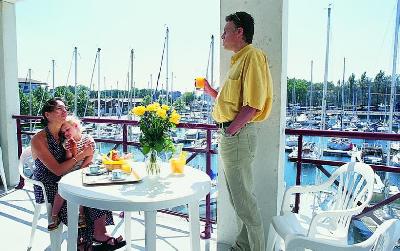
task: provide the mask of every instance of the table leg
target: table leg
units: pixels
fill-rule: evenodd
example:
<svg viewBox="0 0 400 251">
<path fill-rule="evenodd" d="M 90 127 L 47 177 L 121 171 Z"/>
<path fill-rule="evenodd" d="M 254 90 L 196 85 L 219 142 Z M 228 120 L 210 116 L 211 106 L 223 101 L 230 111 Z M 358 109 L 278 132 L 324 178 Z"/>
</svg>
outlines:
<svg viewBox="0 0 400 251">
<path fill-rule="evenodd" d="M 125 239 L 127 244 L 126 245 L 126 251 L 131 251 L 131 212 L 129 212 L 125 211 L 124 214 L 125 233 Z"/>
<path fill-rule="evenodd" d="M 155 251 L 156 249 L 156 211 L 145 211 L 145 250 L 148 251 Z"/>
<path fill-rule="evenodd" d="M 67 203 L 68 229 L 67 250 L 70 251 L 76 251 L 77 247 L 78 227 L 78 223 L 79 205 L 68 201 Z"/>
<path fill-rule="evenodd" d="M 197 202 L 192 202 L 188 204 L 189 214 L 190 234 L 190 243 L 191 251 L 199 251 L 200 249 L 200 230 L 199 209 L 199 202 L 195 201 Z"/>
</svg>

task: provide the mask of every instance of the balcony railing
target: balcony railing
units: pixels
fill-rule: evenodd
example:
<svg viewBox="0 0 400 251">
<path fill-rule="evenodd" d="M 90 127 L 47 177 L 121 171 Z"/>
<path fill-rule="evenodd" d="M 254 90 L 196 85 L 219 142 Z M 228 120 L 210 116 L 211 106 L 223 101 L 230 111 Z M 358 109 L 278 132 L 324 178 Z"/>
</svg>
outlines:
<svg viewBox="0 0 400 251">
<path fill-rule="evenodd" d="M 212 131 L 219 129 L 216 125 L 208 124 L 184 123 L 179 123 L 176 128 L 193 129 L 200 129 L 206 131 L 206 146 L 202 148 L 185 147 L 182 149 L 192 153 L 187 160 L 187 164 L 196 157 L 199 153 L 205 154 L 206 158 L 206 173 L 211 177 L 212 173 L 211 164 L 211 154 L 217 154 L 216 150 L 212 149 Z M 116 144 L 121 144 L 124 152 L 128 152 L 128 146 L 134 146 L 139 147 L 141 143 L 128 140 L 128 126 L 138 126 L 138 121 L 113 119 L 91 118 L 83 118 L 80 120 L 84 123 L 109 124 L 120 125 L 122 126 L 122 139 L 120 140 L 99 138 L 93 138 L 97 142 Z M 18 155 L 21 155 L 23 146 L 22 135 L 32 135 L 36 133 L 30 131 L 23 131 L 22 124 L 27 121 L 27 123 L 32 122 L 40 121 L 41 117 L 39 116 L 15 115 L 12 118 L 16 120 L 18 147 Z M 206 210 L 205 217 L 200 217 L 201 221 L 205 222 L 205 227 L 201 237 L 208 240 L 211 236 L 212 224 L 216 224 L 216 219 L 211 219 L 211 199 L 210 194 L 207 194 L 205 202 L 206 202 L 205 206 Z M 170 214 L 188 219 L 188 215 L 187 214 L 170 210 L 160 210 L 161 212 Z"/>
<path fill-rule="evenodd" d="M 357 139 L 368 140 L 391 141 L 400 141 L 400 134 L 381 133 L 363 132 L 332 131 L 328 130 L 315 130 L 293 129 L 285 129 L 285 135 L 298 135 L 298 139 L 297 158 L 289 158 L 289 161 L 296 162 L 296 185 L 301 185 L 302 165 L 304 163 L 314 164 L 323 174 L 329 177 L 330 173 L 323 167 L 324 165 L 333 166 L 341 166 L 347 162 L 318 159 L 307 159 L 302 157 L 303 138 L 306 136 L 323 137 L 335 137 Z M 389 204 L 394 201 L 400 198 L 400 193 L 393 195 L 370 207 L 365 208 L 363 212 L 356 217 L 358 218 L 370 212 Z M 372 169 L 375 171 L 389 172 L 396 173 L 400 173 L 400 168 L 391 166 L 381 165 L 375 165 L 371 164 Z M 300 202 L 300 196 L 298 193 L 295 198 L 295 202 L 293 210 L 295 212 L 299 212 Z M 391 147 L 389 143 L 387 147 Z M 390 159 L 390 156 L 386 157 Z"/>
</svg>

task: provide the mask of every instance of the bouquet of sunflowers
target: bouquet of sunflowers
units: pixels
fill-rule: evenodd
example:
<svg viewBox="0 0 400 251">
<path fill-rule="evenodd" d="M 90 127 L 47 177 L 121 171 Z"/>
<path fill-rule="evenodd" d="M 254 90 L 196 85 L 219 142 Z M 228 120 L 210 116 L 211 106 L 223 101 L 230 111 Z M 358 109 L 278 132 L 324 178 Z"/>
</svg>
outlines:
<svg viewBox="0 0 400 251">
<path fill-rule="evenodd" d="M 147 170 L 149 174 L 159 174 L 159 165 L 157 162 L 157 152 L 166 151 L 174 152 L 174 147 L 170 132 L 172 128 L 179 124 L 180 116 L 176 111 L 171 109 L 168 105 L 161 105 L 155 102 L 146 106 L 137 106 L 131 110 L 131 114 L 141 117 L 139 124 L 141 132 L 139 140 L 142 148 L 142 152 L 146 155 L 150 152 L 149 162 L 147 165 Z"/>
</svg>

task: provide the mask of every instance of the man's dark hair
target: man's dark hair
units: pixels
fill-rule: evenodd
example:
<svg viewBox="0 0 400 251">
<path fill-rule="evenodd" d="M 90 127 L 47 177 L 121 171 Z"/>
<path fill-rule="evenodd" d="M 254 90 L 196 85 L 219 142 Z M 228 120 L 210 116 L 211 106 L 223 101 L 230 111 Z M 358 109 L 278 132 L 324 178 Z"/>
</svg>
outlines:
<svg viewBox="0 0 400 251">
<path fill-rule="evenodd" d="M 225 21 L 227 22 L 231 21 L 235 24 L 236 28 L 242 27 L 243 31 L 244 37 L 245 42 L 251 44 L 253 39 L 254 31 L 254 18 L 249 14 L 245 12 L 236 12 L 227 16 L 226 15 Z"/>
<path fill-rule="evenodd" d="M 48 122 L 48 121 L 45 115 L 46 112 L 53 112 L 57 105 L 57 101 L 61 101 L 61 102 L 65 103 L 61 98 L 55 97 L 50 99 L 45 102 L 42 108 L 41 113 L 43 117 L 41 120 L 41 123 L 45 126 L 47 126 Z"/>
</svg>

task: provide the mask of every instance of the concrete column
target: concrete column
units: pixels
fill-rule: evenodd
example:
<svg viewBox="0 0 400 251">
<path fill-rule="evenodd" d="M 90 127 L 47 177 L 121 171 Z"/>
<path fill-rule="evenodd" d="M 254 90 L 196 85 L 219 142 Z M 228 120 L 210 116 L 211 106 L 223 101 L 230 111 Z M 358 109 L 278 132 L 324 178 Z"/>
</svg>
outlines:
<svg viewBox="0 0 400 251">
<path fill-rule="evenodd" d="M 19 177 L 17 168 L 18 158 L 16 128 L 15 120 L 12 119 L 12 115 L 20 113 L 19 93 L 18 89 L 17 72 L 17 50 L 16 29 L 15 0 L 0 0 L 0 145 L 2 148 L 4 166 L 8 185 L 15 185 L 18 181 L 18 177 Z"/>
<path fill-rule="evenodd" d="M 283 194 L 284 182 L 284 140 L 287 73 L 287 41 L 288 5 L 287 0 L 278 1 L 274 0 L 250 0 L 246 1 L 236 0 L 221 0 L 220 16 L 221 30 L 222 35 L 226 16 L 237 11 L 246 11 L 254 17 L 255 21 L 255 32 L 253 43 L 256 47 L 261 48 L 267 55 L 272 76 L 274 93 L 273 108 L 270 116 L 266 121 L 259 124 L 258 150 L 255 162 L 254 171 L 254 175 L 255 193 L 262 213 L 266 240 L 271 217 L 278 214 Z M 233 219 L 237 219 L 230 205 L 224 180 L 224 175 L 220 167 L 218 182 L 219 188 L 218 203 L 218 242 L 232 244 L 236 237 L 238 230 L 233 223 Z M 221 48 L 220 64 L 220 79 L 224 79 L 229 65 L 232 53 Z"/>
</svg>

